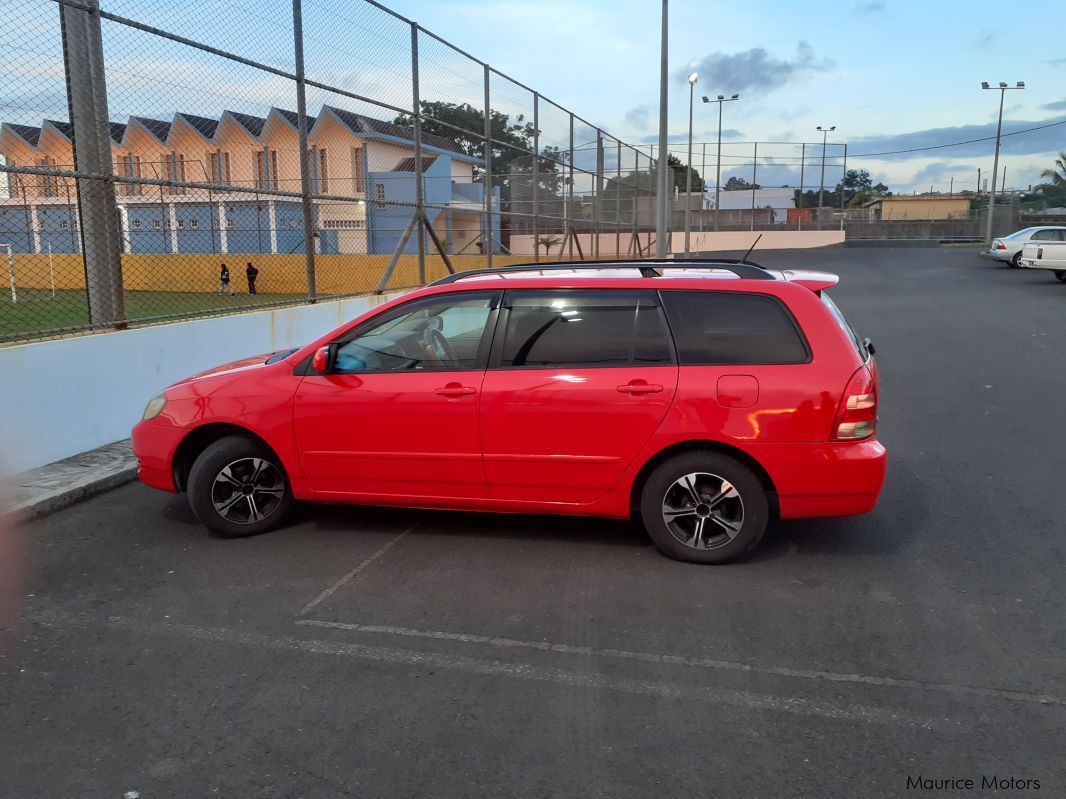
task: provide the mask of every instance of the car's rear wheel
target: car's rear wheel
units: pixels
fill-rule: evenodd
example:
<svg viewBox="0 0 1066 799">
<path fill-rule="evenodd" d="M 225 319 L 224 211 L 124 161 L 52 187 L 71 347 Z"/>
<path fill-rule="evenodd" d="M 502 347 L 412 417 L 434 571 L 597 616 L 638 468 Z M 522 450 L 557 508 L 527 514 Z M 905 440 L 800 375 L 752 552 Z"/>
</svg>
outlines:
<svg viewBox="0 0 1066 799">
<path fill-rule="evenodd" d="M 1011 268 L 1020 268 L 1020 261 L 1022 256 L 1022 252 L 1018 251 L 1011 259 L 1009 264 Z"/>
<path fill-rule="evenodd" d="M 191 469 L 188 482 L 189 503 L 198 520 L 215 533 L 225 537 L 241 537 L 265 532 L 279 525 L 293 505 L 292 491 L 283 468 L 274 454 L 263 444 L 242 436 L 228 436 L 212 443 L 197 457 Z"/>
<path fill-rule="evenodd" d="M 1055 270 L 1054 272 L 1055 276 L 1059 281 L 1066 282 L 1066 270 Z"/>
<path fill-rule="evenodd" d="M 671 558 L 698 563 L 721 563 L 743 557 L 752 551 L 762 539 L 769 519 L 769 503 L 766 491 L 757 475 L 749 468 L 734 458 L 716 452 L 705 451 L 682 454 L 660 464 L 649 476 L 641 491 L 640 510 L 643 524 L 657 547 Z"/>
</svg>

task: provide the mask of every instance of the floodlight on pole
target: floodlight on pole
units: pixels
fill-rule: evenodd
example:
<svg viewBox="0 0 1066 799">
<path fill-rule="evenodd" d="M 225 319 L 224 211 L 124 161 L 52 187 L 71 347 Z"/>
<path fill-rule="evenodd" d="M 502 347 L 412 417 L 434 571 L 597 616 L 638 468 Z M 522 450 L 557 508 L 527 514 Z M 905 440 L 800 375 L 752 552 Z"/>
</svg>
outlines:
<svg viewBox="0 0 1066 799">
<path fill-rule="evenodd" d="M 716 171 L 715 196 L 714 230 L 719 231 L 720 201 L 721 143 L 722 133 L 722 107 L 724 102 L 735 101 L 740 99 L 740 94 L 734 94 L 728 98 L 723 95 L 719 94 L 715 100 L 712 100 L 706 96 L 701 97 L 704 103 L 718 102 L 719 108 Z"/>
<path fill-rule="evenodd" d="M 818 125 L 817 130 L 823 133 L 823 147 L 821 165 L 821 173 L 818 204 L 819 209 L 823 206 L 824 177 L 826 153 L 826 145 L 828 133 L 836 130 L 834 125 L 827 128 Z"/>
<path fill-rule="evenodd" d="M 689 75 L 688 80 L 690 91 L 688 136 L 688 151 L 686 165 L 686 190 L 684 220 L 684 254 L 687 258 L 690 253 L 691 211 L 692 167 L 693 121 L 693 110 L 694 88 L 698 80 L 698 73 L 694 72 Z"/>
<path fill-rule="evenodd" d="M 982 82 L 981 86 L 983 90 L 999 90 L 1001 94 L 998 116 L 991 190 L 989 197 L 986 226 L 986 242 L 990 247 L 992 240 L 993 214 L 995 205 L 996 185 L 1001 138 L 1002 121 L 1005 95 L 1005 90 L 1020 90 L 1025 88 L 1025 81 L 1018 81 L 1014 87 L 1009 86 L 1006 82 L 999 82 L 998 87 L 993 87 L 987 82 Z"/>
</svg>

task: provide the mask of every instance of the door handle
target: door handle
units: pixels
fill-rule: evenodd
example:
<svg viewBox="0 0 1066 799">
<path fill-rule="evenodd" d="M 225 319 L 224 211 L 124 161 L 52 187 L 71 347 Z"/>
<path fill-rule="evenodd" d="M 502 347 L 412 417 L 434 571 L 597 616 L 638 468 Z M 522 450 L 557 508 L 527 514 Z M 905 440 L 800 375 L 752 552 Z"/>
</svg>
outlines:
<svg viewBox="0 0 1066 799">
<path fill-rule="evenodd" d="M 621 385 L 617 386 L 617 391 L 634 395 L 638 395 L 662 392 L 663 386 L 658 384 L 636 383 Z"/>
<path fill-rule="evenodd" d="M 433 390 L 435 394 L 447 397 L 458 397 L 476 394 L 476 389 L 472 387 L 468 387 L 459 385 L 450 385 Z"/>
</svg>

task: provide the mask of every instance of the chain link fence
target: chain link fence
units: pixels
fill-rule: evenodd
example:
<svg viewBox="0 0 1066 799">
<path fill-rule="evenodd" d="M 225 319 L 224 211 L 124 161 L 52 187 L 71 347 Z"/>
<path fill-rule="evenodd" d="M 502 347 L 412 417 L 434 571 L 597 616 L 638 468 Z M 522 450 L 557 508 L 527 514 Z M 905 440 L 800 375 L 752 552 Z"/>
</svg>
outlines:
<svg viewBox="0 0 1066 799">
<path fill-rule="evenodd" d="M 236 3 L 169 6 L 134 0 L 10 0 L 0 40 L 8 66 L 0 82 L 0 262 L 9 283 L 0 304 L 0 343 L 26 340 L 415 286 L 455 270 L 551 259 L 643 255 L 653 246 L 654 159 L 373 0 Z"/>
</svg>

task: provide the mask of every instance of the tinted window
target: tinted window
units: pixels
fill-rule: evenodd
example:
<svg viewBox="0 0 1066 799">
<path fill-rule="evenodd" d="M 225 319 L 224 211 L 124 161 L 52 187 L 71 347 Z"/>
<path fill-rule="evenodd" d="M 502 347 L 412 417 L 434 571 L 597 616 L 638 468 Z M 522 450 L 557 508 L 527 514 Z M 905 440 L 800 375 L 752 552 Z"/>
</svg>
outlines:
<svg viewBox="0 0 1066 799">
<path fill-rule="evenodd" d="M 478 348 L 497 295 L 464 294 L 413 302 L 396 309 L 362 328 L 338 348 L 335 369 L 340 372 L 367 372 L 417 370 L 472 369 L 476 367 Z"/>
<path fill-rule="evenodd" d="M 824 291 L 821 294 L 822 302 L 848 337 L 855 345 L 860 356 L 865 360 L 870 356 L 863 343 L 836 305 Z"/>
<path fill-rule="evenodd" d="M 1037 231 L 1032 238 L 1033 241 L 1062 241 L 1062 232 L 1054 229 L 1043 229 Z"/>
<path fill-rule="evenodd" d="M 677 348 L 679 362 L 684 365 L 774 364 L 804 363 L 808 360 L 807 348 L 791 316 L 777 299 L 763 295 L 728 292 L 698 291 L 662 291 L 661 295 Z"/>
<path fill-rule="evenodd" d="M 655 292 L 516 292 L 510 295 L 507 304 L 509 308 L 504 334 L 501 365 L 505 367 L 611 366 L 672 364 L 668 333 Z"/>
</svg>

